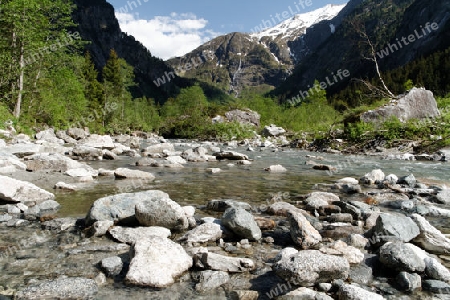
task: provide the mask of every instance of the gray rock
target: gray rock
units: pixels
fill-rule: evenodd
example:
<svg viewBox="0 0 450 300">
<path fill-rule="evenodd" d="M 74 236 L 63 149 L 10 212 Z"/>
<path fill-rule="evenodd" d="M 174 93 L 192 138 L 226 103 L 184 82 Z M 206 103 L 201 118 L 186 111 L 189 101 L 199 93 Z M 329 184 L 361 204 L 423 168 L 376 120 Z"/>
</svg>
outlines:
<svg viewBox="0 0 450 300">
<path fill-rule="evenodd" d="M 74 146 L 77 142 L 77 141 L 68 135 L 67 135 L 65 131 L 61 131 L 61 130 L 56 132 L 56 137 L 62 140 L 66 143 L 70 144 L 74 144 Z"/>
<path fill-rule="evenodd" d="M 393 185 L 397 184 L 397 183 L 399 179 L 395 174 L 391 174 L 386 176 L 384 182 L 388 182 L 386 183 Z"/>
<path fill-rule="evenodd" d="M 150 154 L 163 154 L 165 150 L 166 151 L 173 152 L 175 151 L 174 145 L 170 143 L 159 143 L 161 144 L 157 144 L 149 146 L 144 151 Z"/>
<path fill-rule="evenodd" d="M 103 150 L 103 156 L 102 154 L 103 159 L 110 160 L 114 160 L 118 159 L 118 156 L 114 153 L 111 151 L 107 150 Z"/>
<path fill-rule="evenodd" d="M 10 173 L 14 172 L 18 170 L 26 170 L 26 164 L 25 164 L 16 156 L 12 154 L 0 152 L 0 173 Z"/>
<path fill-rule="evenodd" d="M 288 211 L 288 220 L 290 224 L 290 233 L 291 237 L 295 244 L 299 245 L 303 249 L 307 249 L 313 247 L 322 241 L 322 238 L 319 232 L 315 229 L 301 212 Z"/>
<path fill-rule="evenodd" d="M 94 280 L 90 279 L 80 278 L 63 278 L 54 280 L 50 280 L 34 285 L 29 286 L 17 292 L 16 299 L 91 299 L 98 291 L 98 287 Z"/>
<path fill-rule="evenodd" d="M 351 265 L 359 265 L 364 259 L 364 254 L 358 249 L 354 247 L 350 246 L 349 246 L 344 242 L 340 240 L 334 242 L 326 247 L 319 248 L 321 252 L 327 254 L 343 256 Z"/>
<path fill-rule="evenodd" d="M 89 147 L 85 145 L 82 145 L 76 144 L 72 150 L 72 154 L 75 156 L 80 157 L 84 159 L 93 159 L 97 160 L 102 158 L 103 154 L 102 150 L 97 148 L 91 147 Z"/>
<path fill-rule="evenodd" d="M 10 220 L 14 218 L 11 215 L 7 214 L 0 214 L 0 223 L 2 223 L 10 221 Z"/>
<path fill-rule="evenodd" d="M 398 100 L 392 101 L 390 105 L 387 105 L 374 110 L 369 111 L 361 115 L 361 120 L 365 122 L 382 122 L 392 117 L 397 117 L 400 121 L 404 122 L 411 119 L 416 119 L 433 118 L 439 116 L 440 113 L 437 107 L 437 103 L 432 92 L 421 88 L 412 88 L 408 94 Z"/>
<path fill-rule="evenodd" d="M 318 283 L 329 282 L 336 279 L 347 279 L 349 273 L 350 267 L 349 263 L 345 258 L 337 256 L 324 254 L 317 250 L 304 250 L 292 255 L 284 257 L 273 266 L 273 269 L 278 276 L 287 281 L 300 286 L 313 286 Z"/>
<path fill-rule="evenodd" d="M 118 179 L 140 179 L 148 181 L 153 181 L 156 177 L 151 173 L 138 170 L 134 170 L 125 168 L 119 168 L 114 171 L 114 176 Z"/>
<path fill-rule="evenodd" d="M 123 263 L 121 258 L 117 256 L 113 256 L 115 257 L 110 257 L 102 259 L 100 263 L 100 265 L 101 269 L 105 272 L 108 277 L 113 277 L 117 275 L 119 275 L 122 270 L 123 266 Z"/>
<path fill-rule="evenodd" d="M 0 184 L 0 200 L 17 203 L 20 202 L 25 204 L 28 203 L 41 203 L 45 201 L 50 200 L 55 198 L 54 194 L 48 192 L 42 189 L 31 183 L 14 179 L 9 177 L 0 175 L 0 182 L 3 184 Z"/>
<path fill-rule="evenodd" d="M 182 164 L 182 165 L 187 163 L 187 161 L 183 158 L 180 156 L 170 156 L 166 158 L 167 161 L 173 164 Z"/>
<path fill-rule="evenodd" d="M 195 266 L 202 269 L 207 269 L 211 270 L 228 272 L 233 273 L 238 273 L 250 271 L 254 270 L 256 267 L 254 262 L 250 259 L 246 258 L 234 257 L 230 257 L 217 254 L 209 252 L 202 252 L 194 255 Z"/>
<path fill-rule="evenodd" d="M 91 227 L 89 233 L 90 236 L 99 237 L 103 236 L 108 232 L 109 228 L 113 226 L 114 224 L 115 223 L 111 220 L 107 220 L 105 221 L 96 221 Z"/>
<path fill-rule="evenodd" d="M 196 291 L 203 292 L 210 291 L 208 290 L 213 290 L 229 282 L 230 281 L 230 277 L 227 272 L 221 271 L 217 271 L 205 270 L 207 271 L 203 271 L 199 272 L 198 277 L 199 283 L 197 283 L 195 287 Z"/>
<path fill-rule="evenodd" d="M 260 116 L 257 112 L 249 110 L 244 111 L 242 110 L 233 110 L 225 113 L 225 116 L 229 122 L 238 122 L 242 124 L 250 124 L 255 126 L 258 127 L 260 126 Z"/>
<path fill-rule="evenodd" d="M 151 236 L 146 239 L 137 241 L 132 248 L 133 257 L 130 264 L 128 272 L 126 276 L 126 282 L 133 285 L 153 287 L 159 288 L 168 286 L 174 283 L 176 277 L 181 275 L 191 267 L 193 263 L 192 259 L 181 246 L 166 238 L 154 236 Z"/>
<path fill-rule="evenodd" d="M 84 145 L 84 146 L 102 149 L 106 149 L 111 150 L 115 148 L 114 143 L 112 139 L 109 135 L 101 135 L 93 134 L 88 137 L 85 138 L 79 143 Z"/>
<path fill-rule="evenodd" d="M 361 210 L 355 206 L 349 203 L 341 201 L 336 201 L 331 203 L 334 205 L 336 205 L 341 208 L 341 212 L 351 214 L 354 220 L 359 220 L 359 219 L 361 216 Z"/>
<path fill-rule="evenodd" d="M 273 215 L 286 216 L 287 216 L 289 211 L 301 211 L 305 213 L 307 212 L 305 211 L 304 211 L 289 203 L 281 201 L 277 201 L 269 206 L 267 210 L 268 213 Z"/>
<path fill-rule="evenodd" d="M 59 144 L 63 145 L 64 143 L 64 141 L 56 137 L 55 133 L 53 128 L 49 128 L 51 129 L 44 130 L 37 133 L 35 137 L 36 137 L 36 140 L 41 141 L 45 141 L 51 143 Z"/>
<path fill-rule="evenodd" d="M 252 214 L 241 208 L 235 208 L 233 207 L 226 210 L 221 218 L 222 224 L 228 228 L 232 231 L 237 235 L 243 238 L 246 238 L 250 240 L 257 240 L 261 239 L 262 235 L 261 231 L 253 217 Z"/>
<path fill-rule="evenodd" d="M 215 242 L 222 237 L 222 231 L 220 225 L 213 223 L 205 223 L 188 232 L 178 239 L 178 241 L 182 241 L 188 243 L 204 243 L 210 241 Z"/>
<path fill-rule="evenodd" d="M 154 159 L 147 157 L 143 157 L 136 162 L 136 166 L 152 166 L 157 164 L 157 161 Z"/>
<path fill-rule="evenodd" d="M 440 191 L 436 196 L 432 198 L 433 201 L 442 204 L 450 204 L 450 189 L 447 189 Z"/>
<path fill-rule="evenodd" d="M 66 231 L 66 230 L 75 228 L 76 226 L 77 219 L 75 218 L 68 217 L 64 218 L 59 218 L 43 222 L 41 226 L 45 229 L 48 230 L 60 232 L 61 231 Z"/>
<path fill-rule="evenodd" d="M 216 152 L 212 154 L 212 155 L 216 157 L 216 159 L 221 160 L 225 159 L 232 160 L 247 160 L 249 159 L 248 156 L 237 152 L 231 151 L 223 151 L 219 152 Z"/>
<path fill-rule="evenodd" d="M 59 172 L 63 173 L 71 169 L 81 169 L 86 170 L 86 173 L 92 176 L 97 176 L 98 172 L 91 167 L 84 163 L 81 163 L 63 155 L 56 153 L 41 153 L 26 157 L 25 163 L 26 163 L 28 171 L 48 171 Z"/>
<path fill-rule="evenodd" d="M 424 280 L 422 284 L 422 286 L 423 290 L 431 292 L 435 294 L 442 294 L 447 295 L 445 294 L 450 294 L 450 285 L 444 282 L 436 280 Z"/>
<path fill-rule="evenodd" d="M 43 152 L 44 147 L 42 145 L 34 144 L 14 144 L 3 148 L 1 149 L 6 153 L 12 154 L 20 158 L 27 156 L 33 155 L 38 153 Z"/>
<path fill-rule="evenodd" d="M 396 281 L 400 290 L 410 292 L 420 289 L 422 283 L 420 275 L 419 275 L 415 273 L 408 273 L 403 271 L 398 274 L 396 278 Z"/>
<path fill-rule="evenodd" d="M 235 208 L 241 208 L 250 211 L 252 207 L 251 206 L 251 205 L 245 202 L 238 201 L 230 199 L 214 199 L 210 201 L 209 201 L 207 205 L 207 209 L 214 211 L 221 212 L 223 212 L 230 208 L 234 207 Z"/>
<path fill-rule="evenodd" d="M 77 189 L 77 187 L 76 186 L 72 184 L 68 184 L 63 182 L 59 182 L 55 184 L 54 189 L 59 189 L 69 191 L 76 191 Z"/>
<path fill-rule="evenodd" d="M 67 131 L 67 135 L 68 135 L 76 140 L 80 140 L 86 138 L 88 135 L 88 133 L 84 130 L 80 128 L 69 128 Z"/>
<path fill-rule="evenodd" d="M 305 199 L 305 203 L 309 209 L 318 209 L 322 206 L 324 206 L 328 205 L 334 201 L 340 201 L 340 198 L 336 195 L 331 193 L 323 192 L 314 192 L 310 194 L 306 200 Z"/>
<path fill-rule="evenodd" d="M 413 174 L 409 174 L 411 175 L 405 176 L 400 178 L 397 183 L 400 184 L 405 184 L 409 186 L 410 187 L 414 187 L 416 185 L 417 181 Z"/>
<path fill-rule="evenodd" d="M 157 236 L 165 238 L 168 238 L 171 234 L 170 230 L 166 228 L 162 227 L 152 226 L 154 227 L 140 227 L 134 228 L 128 227 L 114 226 L 108 230 L 112 237 L 122 243 L 133 244 L 140 240 L 146 239 L 149 236 Z"/>
<path fill-rule="evenodd" d="M 376 300 L 381 300 L 385 299 L 384 297 L 380 295 L 364 289 L 358 286 L 350 284 L 344 284 L 340 286 L 338 294 L 339 296 L 339 300 L 361 300 L 365 299 Z"/>
<path fill-rule="evenodd" d="M 294 300 L 298 299 L 305 300 L 333 300 L 333 298 L 324 293 L 315 291 L 315 290 L 309 288 L 303 287 L 301 287 L 282 296 L 275 298 L 278 300 Z"/>
<path fill-rule="evenodd" d="M 179 204 L 169 198 L 167 194 L 163 195 L 157 195 L 154 197 L 143 200 L 137 203 L 135 208 L 136 218 L 141 226 L 161 226 L 172 230 L 181 231 L 187 229 L 189 224 L 185 213 Z"/>
<path fill-rule="evenodd" d="M 181 155 L 182 158 L 190 162 L 205 162 L 209 160 L 208 151 L 206 148 L 202 147 L 196 147 L 196 148 L 185 150 Z"/>
<path fill-rule="evenodd" d="M 443 281 L 447 283 L 450 283 L 450 271 L 438 261 L 435 258 L 427 257 L 424 259 L 426 267 L 425 272 L 427 276 L 431 279 L 433 279 Z"/>
<path fill-rule="evenodd" d="M 371 171 L 361 178 L 360 177 L 360 182 L 364 184 L 375 184 L 381 182 L 385 179 L 385 175 L 383 171 L 379 169 Z"/>
<path fill-rule="evenodd" d="M 399 272 L 403 271 L 410 272 L 421 272 L 425 271 L 425 264 L 424 259 L 417 254 L 412 248 L 413 245 L 400 242 L 389 242 L 380 247 L 380 262 L 386 266 Z"/>
<path fill-rule="evenodd" d="M 266 168 L 265 167 L 265 171 L 267 171 L 273 173 L 282 173 L 287 172 L 287 169 L 281 165 L 277 164 L 279 165 L 271 165 L 270 167 Z"/>
<path fill-rule="evenodd" d="M 102 198 L 95 201 L 91 207 L 86 217 L 86 221 L 87 227 L 98 221 L 112 221 L 115 223 L 136 224 L 135 211 L 136 204 L 139 202 L 156 198 L 169 198 L 168 194 L 155 190 L 146 191 L 135 193 L 128 193 L 115 195 Z"/>
<path fill-rule="evenodd" d="M 376 224 L 374 228 L 373 235 L 378 238 L 380 242 L 394 241 L 399 240 L 405 242 L 409 242 L 420 234 L 419 228 L 416 224 L 411 218 L 400 215 L 385 214 L 381 214 L 377 219 Z"/>
<path fill-rule="evenodd" d="M 347 214 L 340 213 L 336 214 L 333 214 L 327 217 L 328 222 L 333 223 L 351 223 L 353 222 L 353 218 L 351 214 Z"/>
<path fill-rule="evenodd" d="M 411 218 L 417 225 L 419 227 L 420 233 L 418 236 L 413 239 L 413 242 L 419 245 L 424 249 L 432 253 L 439 254 L 450 254 L 450 240 L 443 235 L 439 230 L 434 227 L 423 217 L 417 214 L 412 214 Z"/>
<path fill-rule="evenodd" d="M 286 130 L 273 124 L 269 125 L 271 126 L 265 126 L 262 132 L 262 136 L 267 137 L 274 137 L 282 135 L 282 134 L 286 133 Z"/>
</svg>

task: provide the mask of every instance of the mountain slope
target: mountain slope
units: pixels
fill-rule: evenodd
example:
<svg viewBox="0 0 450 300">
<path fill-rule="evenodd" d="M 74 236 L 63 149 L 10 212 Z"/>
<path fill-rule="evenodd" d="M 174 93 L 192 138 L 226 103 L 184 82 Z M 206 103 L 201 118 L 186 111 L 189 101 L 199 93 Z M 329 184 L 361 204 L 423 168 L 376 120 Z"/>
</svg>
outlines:
<svg viewBox="0 0 450 300">
<path fill-rule="evenodd" d="M 296 15 L 272 28 L 265 29 L 258 33 L 249 34 L 243 33 L 232 33 L 215 38 L 182 57 L 170 59 L 168 63 L 182 76 L 198 79 L 218 86 L 223 90 L 235 95 L 239 95 L 243 88 L 252 88 L 258 90 L 268 90 L 281 84 L 290 75 L 296 61 L 288 44 L 304 34 L 309 27 L 322 21 L 332 19 L 343 9 L 345 5 L 327 5 L 327 6 L 309 13 Z M 332 27 L 328 27 L 328 31 L 332 31 Z M 209 59 L 202 59 L 208 55 Z"/>
<path fill-rule="evenodd" d="M 381 69 L 385 71 L 401 66 L 420 57 L 442 49 L 449 45 L 449 36 L 450 2 L 434 0 L 425 2 L 420 0 L 386 0 L 382 1 L 368 0 L 363 1 L 353 0 L 348 5 L 354 8 L 342 21 L 342 25 L 337 29 L 335 34 L 331 35 L 300 61 L 292 75 L 277 89 L 272 94 L 278 96 L 281 101 L 286 101 L 300 92 L 308 89 L 315 79 L 322 81 L 338 70 L 349 70 L 352 78 L 370 78 L 375 76 L 375 67 L 374 63 L 363 58 L 363 55 L 369 55 L 367 40 L 362 38 L 357 29 L 364 28 L 377 52 L 388 49 L 389 53 L 382 58 L 377 55 Z M 435 22 L 440 25 L 438 29 L 420 38 L 416 38 L 415 42 L 403 47 L 395 46 L 401 38 L 414 34 L 427 24 Z M 348 79 L 339 82 L 326 91 L 329 95 L 337 92 L 348 84 Z"/>
<path fill-rule="evenodd" d="M 149 98 L 154 98 L 161 103 L 178 92 L 180 88 L 190 85 L 188 80 L 177 77 L 163 85 L 157 86 L 153 83 L 154 80 L 173 70 L 162 60 L 151 55 L 150 51 L 132 37 L 122 32 L 115 15 L 113 6 L 108 3 L 104 0 L 73 0 L 77 7 L 73 14 L 73 18 L 78 27 L 75 29 L 80 32 L 82 39 L 90 42 L 86 47 L 91 53 L 97 69 L 101 70 L 106 63 L 111 49 L 115 49 L 119 56 L 127 61 L 127 63 L 134 67 L 135 79 L 138 85 L 133 91 L 135 97 L 145 96 Z"/>
</svg>

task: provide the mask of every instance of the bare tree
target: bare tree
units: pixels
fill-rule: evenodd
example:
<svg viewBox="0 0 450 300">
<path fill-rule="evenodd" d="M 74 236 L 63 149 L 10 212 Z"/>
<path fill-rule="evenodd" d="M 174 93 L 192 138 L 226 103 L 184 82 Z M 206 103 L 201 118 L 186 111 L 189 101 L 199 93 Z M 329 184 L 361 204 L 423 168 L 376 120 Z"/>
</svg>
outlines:
<svg viewBox="0 0 450 300">
<path fill-rule="evenodd" d="M 394 94 L 390 91 L 382 77 L 377 57 L 376 47 L 372 41 L 367 33 L 366 28 L 364 23 L 358 20 L 354 20 L 350 22 L 351 25 L 362 40 L 362 42 L 366 49 L 368 49 L 368 53 L 362 53 L 362 57 L 366 60 L 371 61 L 375 64 L 376 71 L 379 79 L 382 85 L 382 89 L 378 88 L 374 86 L 370 83 L 362 79 L 358 80 L 364 84 L 369 90 L 374 91 L 390 98 L 396 98 Z"/>
</svg>

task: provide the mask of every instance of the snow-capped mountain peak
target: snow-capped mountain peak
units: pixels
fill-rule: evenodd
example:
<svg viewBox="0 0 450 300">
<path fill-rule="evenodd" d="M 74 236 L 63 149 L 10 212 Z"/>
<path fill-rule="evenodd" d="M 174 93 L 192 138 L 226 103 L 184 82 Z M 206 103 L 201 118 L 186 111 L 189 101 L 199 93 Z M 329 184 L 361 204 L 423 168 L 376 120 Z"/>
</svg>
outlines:
<svg viewBox="0 0 450 300">
<path fill-rule="evenodd" d="M 305 33 L 306 29 L 323 20 L 330 20 L 336 16 L 347 4 L 339 5 L 329 4 L 311 12 L 301 14 L 297 14 L 282 22 L 272 27 L 268 28 L 267 25 L 272 23 L 275 19 L 271 18 L 273 20 L 263 20 L 261 24 L 254 28 L 260 30 L 259 32 L 251 34 L 251 37 L 256 38 L 259 40 L 264 37 L 270 37 L 274 38 L 282 36 L 283 39 L 291 39 Z"/>
</svg>

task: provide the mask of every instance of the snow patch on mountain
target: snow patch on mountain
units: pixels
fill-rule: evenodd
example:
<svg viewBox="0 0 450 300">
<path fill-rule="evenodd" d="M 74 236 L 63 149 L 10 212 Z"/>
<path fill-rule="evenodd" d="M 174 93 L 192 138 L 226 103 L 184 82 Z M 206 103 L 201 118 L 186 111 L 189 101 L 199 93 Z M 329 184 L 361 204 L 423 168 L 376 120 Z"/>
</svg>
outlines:
<svg viewBox="0 0 450 300">
<path fill-rule="evenodd" d="M 275 38 L 280 36 L 284 39 L 293 40 L 306 32 L 306 29 L 324 20 L 330 20 L 337 16 L 342 9 L 346 6 L 346 4 L 340 5 L 328 4 L 326 6 L 310 12 L 296 15 L 287 20 L 284 21 L 273 27 L 269 28 L 265 28 L 261 23 L 262 31 L 256 33 L 250 34 L 251 37 L 260 40 L 265 37 L 270 37 Z"/>
</svg>

